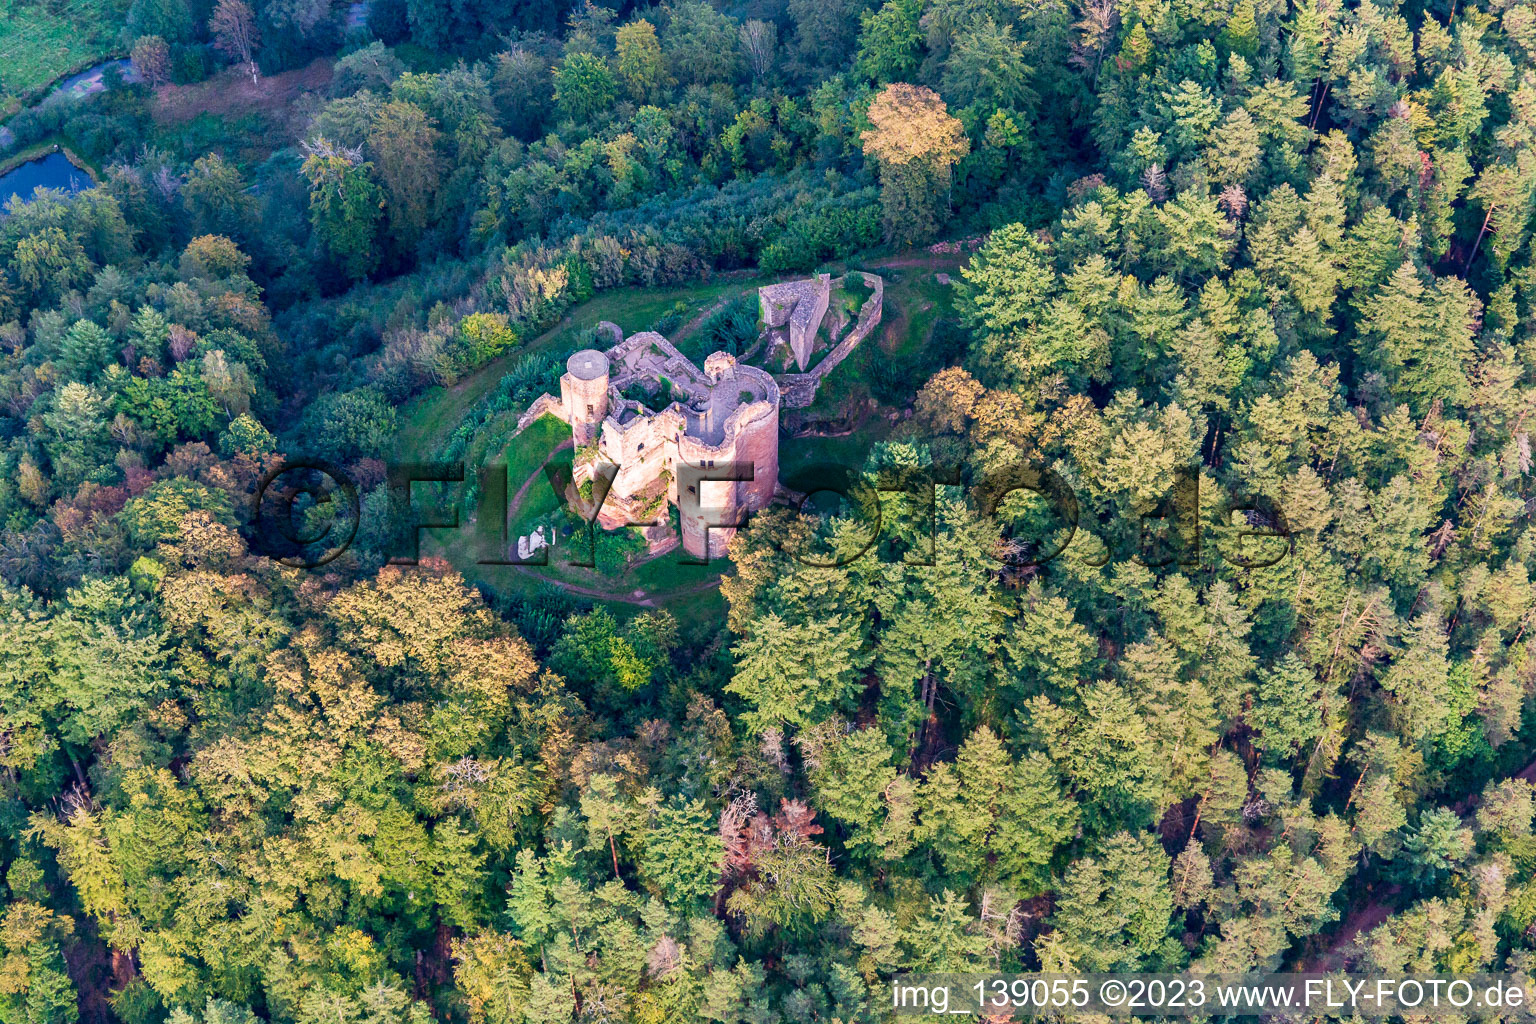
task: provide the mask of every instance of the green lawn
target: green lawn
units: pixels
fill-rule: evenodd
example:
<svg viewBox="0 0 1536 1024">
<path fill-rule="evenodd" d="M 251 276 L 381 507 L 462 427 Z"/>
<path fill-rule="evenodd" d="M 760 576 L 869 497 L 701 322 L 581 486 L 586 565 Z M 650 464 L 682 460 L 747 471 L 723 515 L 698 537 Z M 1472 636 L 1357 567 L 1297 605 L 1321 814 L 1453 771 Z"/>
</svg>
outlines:
<svg viewBox="0 0 1536 1024">
<path fill-rule="evenodd" d="M 578 345 L 583 334 L 601 321 L 615 322 L 628 334 L 650 328 L 679 302 L 685 304 L 684 324 L 689 324 L 727 292 L 754 290 L 756 281 L 719 280 L 689 287 L 663 288 L 624 288 L 607 291 L 574 308 L 556 327 L 494 360 L 449 388 L 433 388 L 400 408 L 398 440 L 401 450 L 428 455 L 442 444 L 476 401 L 492 389 L 519 358 L 529 354 L 547 352 L 559 354 Z M 675 331 L 673 339 L 684 333 Z"/>
<path fill-rule="evenodd" d="M 875 333 L 883 350 L 891 355 L 904 356 L 916 353 L 931 335 L 935 323 L 941 318 L 953 316 L 953 286 L 938 284 L 933 273 L 907 269 L 896 282 L 888 282 L 884 301 L 882 323 Z"/>
<path fill-rule="evenodd" d="M 571 429 L 567 424 L 553 416 L 545 415 L 530 424 L 525 431 L 510 442 L 502 453 L 507 465 L 511 491 L 515 493 L 522 484 L 549 456 L 560 445 L 571 440 Z"/>
<path fill-rule="evenodd" d="M 564 583 L 591 590 L 593 594 L 573 592 L 575 598 L 604 605 L 622 619 L 649 609 L 628 599 L 636 589 L 644 591 L 655 603 L 673 613 L 685 628 L 722 623 L 726 613 L 726 604 L 717 584 L 719 576 L 731 568 L 727 559 L 712 560 L 708 566 L 679 564 L 687 556 L 679 549 L 648 562 L 619 578 L 604 577 L 592 570 L 564 566 L 561 561 L 569 555 L 569 548 L 557 548 L 550 556 L 550 565 L 520 569 L 512 566 L 476 565 L 468 528 L 457 542 L 448 531 L 425 531 L 422 543 L 422 556 L 443 557 L 450 561 L 470 585 L 484 584 L 498 592 L 532 599 L 541 587 Z M 606 601 L 600 593 L 614 595 Z"/>
<path fill-rule="evenodd" d="M 72 74 L 113 55 L 128 4 L 127 0 L 57 0 L 51 3 L 35 3 L 30 0 L 0 0 L 0 114 L 8 114 L 36 98 L 36 93 L 59 78 Z"/>
<path fill-rule="evenodd" d="M 154 137 L 157 145 L 178 155 L 190 162 L 211 151 L 247 170 L 252 169 L 271 154 L 275 140 L 282 137 L 282 124 L 259 110 L 239 115 L 202 112 L 188 120 L 155 125 Z"/>
<path fill-rule="evenodd" d="M 509 529 L 513 536 L 526 534 L 536 522 L 559 507 L 560 500 L 539 468 L 554 450 L 571 437 L 570 426 L 551 416 L 543 416 L 509 444 L 505 451 L 505 459 L 508 465 L 509 499 L 516 496 L 518 490 L 537 473 L 517 509 L 513 511 Z M 553 463 L 571 467 L 574 453 L 568 450 L 555 455 Z"/>
<path fill-rule="evenodd" d="M 832 292 L 829 303 L 829 312 L 841 310 L 850 325 L 855 322 L 864 303 L 873 294 L 873 289 L 864 282 L 863 278 L 850 273 L 843 277 L 843 283 Z"/>
</svg>

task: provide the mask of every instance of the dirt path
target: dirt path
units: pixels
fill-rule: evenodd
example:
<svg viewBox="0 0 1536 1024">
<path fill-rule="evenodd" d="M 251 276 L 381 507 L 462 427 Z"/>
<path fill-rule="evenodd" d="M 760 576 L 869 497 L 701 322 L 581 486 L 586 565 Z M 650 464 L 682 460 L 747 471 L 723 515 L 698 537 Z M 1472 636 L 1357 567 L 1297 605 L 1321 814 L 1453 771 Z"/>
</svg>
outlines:
<svg viewBox="0 0 1536 1024">
<path fill-rule="evenodd" d="M 677 344 L 689 337 L 700 328 L 708 317 L 727 307 L 732 300 L 730 296 L 723 296 L 681 326 L 670 340 Z"/>
<path fill-rule="evenodd" d="M 895 256 L 869 261 L 866 265 L 875 268 L 929 268 L 940 271 L 962 267 L 968 263 L 972 254 L 968 252 L 948 254 L 914 253 Z"/>
<path fill-rule="evenodd" d="M 705 580 L 691 586 L 661 593 L 648 593 L 639 589 L 626 593 L 619 593 L 584 586 L 534 571 L 534 567 L 524 566 L 513 566 L 519 573 L 534 578 L 565 591 L 603 601 L 629 604 L 655 610 L 676 599 L 693 596 L 719 587 L 718 577 Z"/>
<path fill-rule="evenodd" d="M 130 60 L 124 59 L 109 60 L 59 81 L 45 98 L 40 105 L 64 99 L 80 99 L 105 91 L 104 73 L 109 66 L 119 68 L 124 83 L 136 83 L 142 81 Z"/>
</svg>

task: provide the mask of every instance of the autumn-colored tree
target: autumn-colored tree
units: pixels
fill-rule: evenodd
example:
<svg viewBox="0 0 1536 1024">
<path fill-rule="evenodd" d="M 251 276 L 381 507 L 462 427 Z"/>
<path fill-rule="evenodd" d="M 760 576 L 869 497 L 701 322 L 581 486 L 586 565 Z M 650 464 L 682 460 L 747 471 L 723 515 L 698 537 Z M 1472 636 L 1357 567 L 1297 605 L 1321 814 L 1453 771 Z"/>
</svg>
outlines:
<svg viewBox="0 0 1536 1024">
<path fill-rule="evenodd" d="M 970 149 L 960 121 L 949 115 L 943 100 L 929 88 L 896 82 L 878 93 L 867 114 L 872 127 L 861 134 L 865 154 L 878 162 L 881 176 L 883 211 L 887 236 L 906 245 L 932 237 L 948 217 L 951 169 Z"/>
<path fill-rule="evenodd" d="M 164 39 L 158 36 L 148 35 L 141 37 L 134 42 L 130 58 L 134 71 L 150 86 L 157 87 L 166 83 L 170 77 L 169 49 Z"/>
<path fill-rule="evenodd" d="M 652 100 L 670 81 L 665 56 L 662 51 L 653 25 L 642 17 L 617 29 L 615 42 L 618 72 L 632 96 L 641 101 Z"/>
</svg>

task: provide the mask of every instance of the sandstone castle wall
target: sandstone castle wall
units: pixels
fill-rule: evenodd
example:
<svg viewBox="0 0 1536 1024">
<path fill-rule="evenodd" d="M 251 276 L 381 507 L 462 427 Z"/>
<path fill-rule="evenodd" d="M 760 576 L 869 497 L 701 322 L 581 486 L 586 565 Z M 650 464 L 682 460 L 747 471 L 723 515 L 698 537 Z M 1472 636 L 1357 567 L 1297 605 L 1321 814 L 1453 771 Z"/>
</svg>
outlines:
<svg viewBox="0 0 1536 1024">
<path fill-rule="evenodd" d="M 695 556 L 722 557 L 735 529 L 710 524 L 736 522 L 771 503 L 778 488 L 780 407 L 809 405 L 819 382 L 880 322 L 884 282 L 875 275 L 863 274 L 875 292 L 861 307 L 856 327 L 810 372 L 777 378 L 722 351 L 711 354 L 700 369 L 657 332 L 639 332 L 626 339 L 614 324 L 600 325 L 617 342 L 607 350 L 585 349 L 571 356 L 560 382 L 560 398 L 542 394 L 518 421 L 519 432 L 541 415 L 554 415 L 570 424 L 579 451 L 574 474 L 578 485 L 593 479 L 599 461 L 620 467 L 597 518 L 606 529 L 664 521 L 668 504 L 678 506 L 683 548 Z M 824 273 L 813 279 L 760 288 L 762 316 L 770 330 L 784 330 L 803 370 L 830 300 L 831 278 Z M 685 482 L 684 466 L 700 467 L 705 474 L 733 463 L 752 465 L 752 480 Z M 624 395 L 636 384 L 655 395 L 661 389 L 671 401 L 658 412 Z M 680 493 L 692 485 L 699 493 Z"/>
</svg>

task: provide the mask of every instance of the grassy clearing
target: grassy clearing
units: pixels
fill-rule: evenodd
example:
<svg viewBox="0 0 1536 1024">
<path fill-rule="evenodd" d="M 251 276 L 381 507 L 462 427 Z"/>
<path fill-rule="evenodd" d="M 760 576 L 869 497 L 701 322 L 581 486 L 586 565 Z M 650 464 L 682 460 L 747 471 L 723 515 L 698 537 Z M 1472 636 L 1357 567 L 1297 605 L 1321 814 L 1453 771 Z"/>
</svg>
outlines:
<svg viewBox="0 0 1536 1024">
<path fill-rule="evenodd" d="M 533 483 L 523 501 L 514 512 L 509 523 L 509 536 L 516 537 L 528 534 L 537 523 L 560 507 L 560 499 L 545 479 L 540 478 Z"/>
<path fill-rule="evenodd" d="M 668 600 L 666 610 L 672 614 L 679 624 L 681 634 L 685 641 L 692 637 L 696 643 L 706 641 L 726 620 L 729 605 L 717 586 L 701 592 L 683 595 Z"/>
<path fill-rule="evenodd" d="M 954 286 L 939 284 L 932 273 L 907 269 L 898 281 L 888 284 L 884 299 L 882 324 L 877 333 L 881 349 L 891 355 L 906 356 L 918 353 L 931 337 L 935 323 L 940 319 L 953 317 Z"/>
<path fill-rule="evenodd" d="M 626 288 L 604 292 L 576 310 L 568 317 L 574 327 L 590 326 L 601 320 L 607 320 L 618 324 L 627 334 L 651 328 L 680 301 L 688 308 L 682 319 L 687 323 L 707 310 L 723 295 L 734 292 L 750 292 L 758 285 L 757 281 L 723 279 L 689 287 L 667 288 Z"/>
<path fill-rule="evenodd" d="M 512 514 L 509 526 L 510 536 L 526 535 L 537 522 L 560 507 L 561 499 L 539 469 L 551 452 L 570 437 L 570 430 L 564 423 L 551 417 L 545 417 L 516 439 L 506 452 L 509 469 L 509 488 L 512 496 L 531 479 L 522 500 Z M 525 444 L 523 440 L 544 422 L 558 427 L 563 436 L 553 440 L 540 439 Z M 571 469 L 574 453 L 569 450 L 554 455 L 551 464 Z"/>
<path fill-rule="evenodd" d="M 225 67 L 202 82 L 164 85 L 155 90 L 153 104 L 154 119 L 161 124 L 185 123 L 203 114 L 229 119 L 258 113 L 276 123 L 301 130 L 309 123 L 305 110 L 295 109 L 295 103 L 304 94 L 324 89 L 331 80 L 334 58 L 321 56 L 303 67 L 270 75 L 261 75 L 254 83 L 242 67 Z"/>
<path fill-rule="evenodd" d="M 692 557 L 679 547 L 632 570 L 626 577 L 634 580 L 635 585 L 651 592 L 663 593 L 695 590 L 703 586 L 710 585 L 721 575 L 731 570 L 731 562 L 726 558 L 712 559 L 705 565 L 691 564 Z"/>
<path fill-rule="evenodd" d="M 874 445 L 889 437 L 892 425 L 884 417 L 872 417 L 847 436 L 827 438 L 784 438 L 780 446 L 780 480 L 791 484 L 796 473 L 810 466 L 829 463 L 854 468 L 862 467 Z"/>
<path fill-rule="evenodd" d="M 751 293 L 760 281 L 730 278 L 687 288 L 622 289 L 606 292 L 572 310 L 560 324 L 512 352 L 503 355 L 450 388 L 433 389 L 400 409 L 400 448 L 424 459 L 439 451 L 473 405 L 492 390 L 517 359 L 536 352 L 559 357 L 585 343 L 588 333 L 600 321 L 616 322 L 627 334 L 661 326 L 672 340 L 685 345 L 720 302 Z M 891 374 L 894 364 L 917 366 L 938 320 L 952 314 L 951 289 L 934 280 L 934 268 L 921 265 L 874 269 L 887 278 L 884 326 L 826 380 L 811 411 L 815 417 L 852 419 L 859 424 L 852 433 L 838 438 L 782 438 L 780 450 L 781 478 L 819 462 L 861 467 L 873 446 L 891 435 L 888 405 L 859 416 L 872 400 L 870 382 Z M 543 584 L 563 584 L 587 599 L 602 602 L 627 615 L 644 609 L 634 603 L 636 590 L 673 613 L 686 628 L 720 622 L 726 610 L 716 582 L 730 564 L 723 559 L 706 566 L 684 564 L 681 550 L 647 561 L 616 578 L 562 564 L 569 550 L 557 550 L 549 566 L 520 571 L 509 567 L 476 565 L 467 530 L 458 543 L 442 530 L 442 551 L 471 582 L 484 584 L 506 594 L 532 597 Z M 505 447 L 511 492 L 515 492 L 569 433 L 566 425 L 546 416 Z M 513 535 L 526 534 L 533 524 L 558 508 L 559 499 L 542 479 L 533 481 L 508 527 Z M 515 411 L 496 415 L 465 451 L 466 465 L 488 463 L 495 454 L 488 450 L 505 436 Z M 841 297 L 856 307 L 867 295 L 861 281 Z M 424 551 L 438 539 L 425 538 Z"/>
<path fill-rule="evenodd" d="M 685 306 L 680 321 L 687 324 L 714 305 L 722 295 L 737 290 L 751 291 L 756 282 L 721 280 L 686 288 L 628 288 L 609 290 L 574 308 L 559 324 L 520 347 L 502 355 L 449 388 L 433 388 L 400 408 L 398 440 L 402 450 L 428 454 L 439 446 L 453 431 L 471 406 L 499 382 L 519 358 L 534 353 L 562 354 L 583 344 L 583 336 L 601 321 L 617 323 L 627 334 L 652 328 L 680 302 Z"/>
<path fill-rule="evenodd" d="M 56 0 L 50 3 L 35 3 L 28 0 L 0 0 L 0 113 L 10 114 L 38 98 L 52 82 L 112 56 L 118 44 L 118 35 L 128 4 L 127 0 Z"/>
<path fill-rule="evenodd" d="M 466 452 L 463 460 L 467 482 L 482 469 L 498 461 L 506 463 L 508 480 L 508 500 L 512 501 L 524 483 L 570 436 L 569 427 L 553 417 L 542 417 L 502 451 L 488 453 L 477 449 Z M 423 530 L 422 548 L 448 560 L 472 582 L 482 574 L 476 560 L 479 556 L 471 508 L 460 506 L 460 528 Z M 547 484 L 537 480 L 528 490 L 509 527 L 510 535 L 520 535 L 536 517 L 555 508 L 556 499 Z M 418 485 L 415 492 L 422 501 L 439 501 L 446 509 L 463 494 L 457 485 L 449 485 L 436 493 L 427 485 Z M 536 505 L 543 509 L 530 517 L 530 508 Z"/>
<path fill-rule="evenodd" d="M 554 416 L 545 415 L 529 425 L 523 433 L 514 438 L 502 453 L 508 468 L 510 487 L 514 493 L 532 473 L 536 471 L 561 444 L 571 440 L 571 427 Z"/>
<path fill-rule="evenodd" d="M 272 140 L 285 138 L 278 123 L 261 112 L 238 114 L 199 113 L 186 120 L 167 122 L 157 125 L 155 139 L 160 148 L 189 161 L 214 151 L 238 167 L 249 170 L 272 154 Z"/>
</svg>

